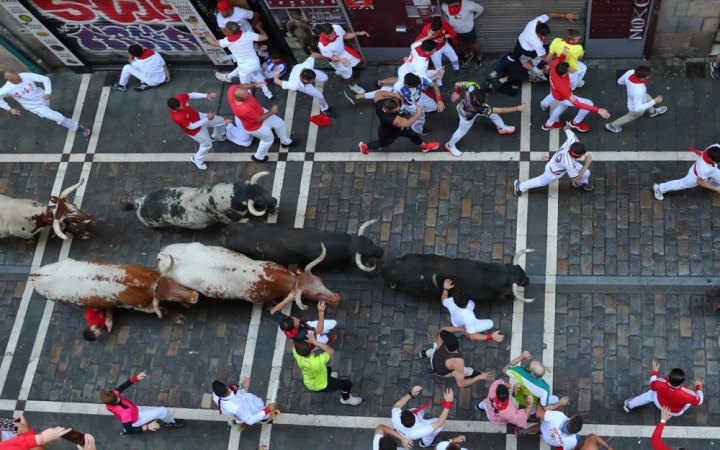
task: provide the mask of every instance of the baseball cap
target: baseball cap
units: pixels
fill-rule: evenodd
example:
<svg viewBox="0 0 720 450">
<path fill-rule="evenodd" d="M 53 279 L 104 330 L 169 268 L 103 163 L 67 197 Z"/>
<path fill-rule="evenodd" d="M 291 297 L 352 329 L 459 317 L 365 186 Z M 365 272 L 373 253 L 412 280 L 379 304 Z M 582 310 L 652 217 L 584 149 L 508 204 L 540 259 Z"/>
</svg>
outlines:
<svg viewBox="0 0 720 450">
<path fill-rule="evenodd" d="M 226 11 L 231 9 L 232 7 L 232 5 L 226 0 L 219 0 L 217 4 L 217 10 L 220 11 Z"/>
</svg>

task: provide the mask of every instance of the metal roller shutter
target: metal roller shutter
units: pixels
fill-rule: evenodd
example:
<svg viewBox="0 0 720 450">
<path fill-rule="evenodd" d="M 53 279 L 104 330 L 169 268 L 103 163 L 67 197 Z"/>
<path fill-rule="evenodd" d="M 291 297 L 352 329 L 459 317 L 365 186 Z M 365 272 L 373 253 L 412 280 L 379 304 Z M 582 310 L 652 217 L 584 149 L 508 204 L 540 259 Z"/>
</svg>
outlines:
<svg viewBox="0 0 720 450">
<path fill-rule="evenodd" d="M 476 22 L 476 31 L 484 52 L 491 53 L 505 53 L 513 49 L 518 36 L 522 31 L 527 23 L 535 17 L 551 11 L 560 12 L 578 12 L 581 18 L 573 23 L 563 20 L 550 20 L 551 37 L 562 37 L 567 29 L 577 29 L 584 35 L 587 10 L 587 0 L 475 0 L 485 8 L 483 13 Z"/>
</svg>

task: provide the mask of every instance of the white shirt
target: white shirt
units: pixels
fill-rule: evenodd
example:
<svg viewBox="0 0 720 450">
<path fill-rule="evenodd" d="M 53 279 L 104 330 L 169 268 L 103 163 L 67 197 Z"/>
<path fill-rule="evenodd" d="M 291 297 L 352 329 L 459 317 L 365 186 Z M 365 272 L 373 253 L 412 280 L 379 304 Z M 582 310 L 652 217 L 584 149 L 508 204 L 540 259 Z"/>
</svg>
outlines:
<svg viewBox="0 0 720 450">
<path fill-rule="evenodd" d="M 166 79 L 166 76 L 164 71 L 165 61 L 159 53 L 155 52 L 152 55 L 143 59 L 135 58 L 130 64 L 145 74 L 151 83 L 158 84 L 164 83 Z"/>
<path fill-rule="evenodd" d="M 341 26 L 333 24 L 332 26 L 337 38 L 332 42 L 325 45 L 321 42 L 318 43 L 318 47 L 322 55 L 330 60 L 334 56 L 347 59 L 353 57 L 345 49 L 344 40 L 345 30 Z"/>
<path fill-rule="evenodd" d="M 14 84 L 8 81 L 0 90 L 0 108 L 7 110 L 11 109 L 10 105 L 3 98 L 12 96 L 24 109 L 31 111 L 46 104 L 42 97 L 46 94 L 51 94 L 52 90 L 51 80 L 45 76 L 35 73 L 18 73 L 21 80 L 19 84 Z M 35 83 L 43 83 L 45 90 L 41 89 Z"/>
<path fill-rule="evenodd" d="M 406 74 L 411 72 L 416 74 L 422 78 L 429 78 L 427 73 L 430 61 L 430 57 L 421 56 L 418 52 L 423 41 L 419 41 L 412 44 L 410 55 L 403 64 L 398 68 L 398 74 L 399 82 L 403 82 Z"/>
<path fill-rule="evenodd" d="M 240 391 L 237 394 L 230 392 L 230 395 L 220 399 L 214 392 L 212 398 L 215 405 L 221 400 L 220 405 L 220 409 L 223 414 L 234 419 L 237 422 L 241 422 L 247 425 L 252 425 L 257 423 L 264 419 L 266 415 L 264 411 L 265 405 L 262 399 L 252 394 Z"/>
<path fill-rule="evenodd" d="M 475 305 L 473 301 L 469 300 L 466 308 L 460 308 L 455 303 L 453 297 L 449 297 L 442 302 L 442 303 L 450 313 L 451 318 L 451 322 L 454 327 L 460 327 L 465 328 L 468 333 L 475 333 L 487 330 L 487 327 L 481 326 L 480 325 L 474 313 L 474 309 Z"/>
<path fill-rule="evenodd" d="M 707 181 L 714 177 L 717 178 L 719 169 L 717 163 L 716 165 L 712 165 L 704 161 L 704 160 L 701 156 L 694 165 L 694 174 L 698 177 L 706 181 Z M 714 144 L 705 149 L 706 150 L 712 147 L 716 146 L 720 147 L 720 144 Z"/>
<path fill-rule="evenodd" d="M 440 443 L 436 446 L 436 450 L 446 450 L 447 448 L 451 443 L 451 441 L 445 441 Z M 467 449 L 463 447 L 461 450 L 467 450 Z"/>
<path fill-rule="evenodd" d="M 449 8 L 447 4 L 443 3 L 442 8 L 443 15 L 445 16 L 446 20 L 457 33 L 467 33 L 473 31 L 475 19 L 483 13 L 484 7 L 470 0 L 463 0 L 459 14 L 453 16 L 449 14 Z"/>
<path fill-rule="evenodd" d="M 239 39 L 232 42 L 227 37 L 218 41 L 222 48 L 228 48 L 236 60 L 238 67 L 247 68 L 254 68 L 260 66 L 260 62 L 254 47 L 254 43 L 258 41 L 260 36 L 256 33 L 252 31 L 244 31 Z"/>
<path fill-rule="evenodd" d="M 519 36 L 518 40 L 523 49 L 530 51 L 533 50 L 537 53 L 537 56 L 542 56 L 546 54 L 546 52 L 543 46 L 544 44 L 536 32 L 536 27 L 539 22 L 546 23 L 550 18 L 546 15 L 541 15 L 530 21 L 526 26 L 524 30 Z"/>
<path fill-rule="evenodd" d="M 422 418 L 415 414 L 415 423 L 413 427 L 407 429 L 402 423 L 400 417 L 402 410 L 399 408 L 393 408 L 391 415 L 394 428 L 403 436 L 408 439 L 415 440 L 420 439 L 433 433 L 432 424 L 428 423 Z"/>
<path fill-rule="evenodd" d="M 567 173 L 568 177 L 573 178 L 578 177 L 578 172 L 575 166 L 575 160 L 569 153 L 570 146 L 578 140 L 576 136 L 570 129 L 564 131 L 566 132 L 567 139 L 563 145 L 546 165 L 546 167 L 555 175 L 560 175 Z"/>
<path fill-rule="evenodd" d="M 560 428 L 565 421 L 570 420 L 567 416 L 561 412 L 557 411 L 546 411 L 543 422 L 541 424 L 541 431 L 545 440 L 549 445 L 562 448 L 565 450 L 573 450 L 577 445 L 577 435 L 569 435 L 563 434 Z"/>
<path fill-rule="evenodd" d="M 620 85 L 625 85 L 626 87 L 628 99 L 627 104 L 628 110 L 631 112 L 642 112 L 650 108 L 655 105 L 654 99 L 646 103 L 645 98 L 647 93 L 646 84 L 642 82 L 638 83 L 629 80 L 630 76 L 634 75 L 635 71 L 633 70 L 629 70 L 616 81 Z"/>
<path fill-rule="evenodd" d="M 292 70 L 289 76 L 287 81 L 282 81 L 282 88 L 285 89 L 298 91 L 303 89 L 304 85 L 300 79 L 300 75 L 303 70 L 308 69 L 314 69 L 315 58 L 309 57 L 301 64 L 295 65 Z"/>
<path fill-rule="evenodd" d="M 238 23 L 243 31 L 251 31 L 252 27 L 250 23 L 253 17 L 253 12 L 249 10 L 235 6 L 233 8 L 233 12 L 228 18 L 224 17 L 218 12 L 216 15 L 216 20 L 219 28 L 225 28 L 226 24 L 231 21 Z"/>
</svg>

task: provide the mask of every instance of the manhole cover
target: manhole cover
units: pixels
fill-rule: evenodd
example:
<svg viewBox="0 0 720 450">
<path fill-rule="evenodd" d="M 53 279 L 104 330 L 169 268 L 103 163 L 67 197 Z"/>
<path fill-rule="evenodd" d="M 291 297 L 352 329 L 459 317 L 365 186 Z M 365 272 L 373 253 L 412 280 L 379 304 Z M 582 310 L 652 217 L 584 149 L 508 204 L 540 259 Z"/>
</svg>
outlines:
<svg viewBox="0 0 720 450">
<path fill-rule="evenodd" d="M 685 67 L 686 77 L 690 79 L 700 79 L 705 78 L 706 65 L 704 61 L 702 62 L 686 62 Z"/>
</svg>

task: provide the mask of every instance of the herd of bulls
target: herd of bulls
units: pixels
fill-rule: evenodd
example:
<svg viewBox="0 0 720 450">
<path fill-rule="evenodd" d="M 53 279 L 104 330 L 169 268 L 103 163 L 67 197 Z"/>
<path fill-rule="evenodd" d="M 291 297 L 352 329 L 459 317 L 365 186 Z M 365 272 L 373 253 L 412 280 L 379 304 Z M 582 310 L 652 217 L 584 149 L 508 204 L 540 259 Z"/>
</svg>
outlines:
<svg viewBox="0 0 720 450">
<path fill-rule="evenodd" d="M 260 221 L 249 221 L 275 212 L 278 202 L 257 182 L 269 172 L 259 172 L 249 180 L 233 184 L 223 183 L 207 188 L 165 188 L 145 195 L 120 207 L 125 210 L 135 209 L 139 220 L 151 228 L 175 227 L 198 230 L 216 223 L 227 225 L 218 233 L 218 246 L 210 246 L 195 242 L 167 245 L 157 255 L 157 269 L 98 261 L 79 261 L 68 259 L 33 270 L 30 277 L 37 292 L 52 301 L 98 308 L 124 307 L 149 312 L 181 322 L 184 318 L 161 307 L 161 302 L 176 302 L 188 305 L 197 303 L 200 294 L 211 299 L 242 299 L 256 303 L 271 304 L 295 289 L 298 308 L 307 309 L 302 299 L 336 305 L 340 300 L 340 294 L 327 288 L 319 277 L 311 272 L 316 268 L 338 269 L 353 263 L 364 272 L 384 278 L 391 288 L 423 298 L 440 297 L 444 278 L 452 278 L 456 286 L 469 294 L 477 301 L 516 299 L 529 302 L 517 292 L 518 286 L 528 286 L 529 279 L 517 260 L 531 249 L 517 252 L 512 264 L 497 264 L 435 255 L 411 254 L 383 262 L 383 250 L 362 234 L 377 220 L 370 220 L 361 225 L 357 235 L 306 229 L 290 229 Z M 81 210 L 67 200 L 67 196 L 82 184 L 82 180 L 43 206 L 31 200 L 19 200 L 0 195 L 0 237 L 14 236 L 28 239 L 50 226 L 58 237 L 66 239 L 65 231 L 85 238 L 89 237 L 88 225 L 96 223 L 96 217 Z"/>
</svg>

